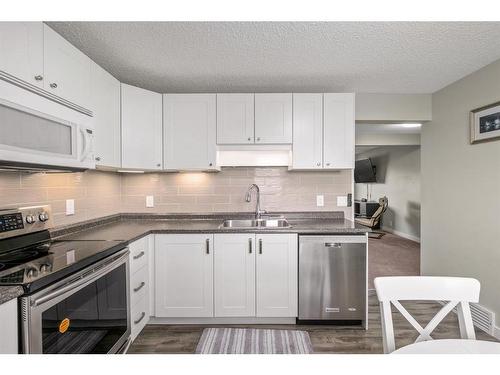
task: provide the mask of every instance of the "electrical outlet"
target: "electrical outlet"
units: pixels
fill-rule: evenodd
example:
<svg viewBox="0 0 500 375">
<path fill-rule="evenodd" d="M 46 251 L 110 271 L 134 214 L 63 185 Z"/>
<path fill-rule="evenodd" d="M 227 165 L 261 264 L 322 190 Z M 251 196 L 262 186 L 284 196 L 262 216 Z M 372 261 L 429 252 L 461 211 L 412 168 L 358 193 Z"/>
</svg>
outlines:
<svg viewBox="0 0 500 375">
<path fill-rule="evenodd" d="M 75 204 L 74 199 L 67 199 L 66 202 L 66 214 L 67 216 L 76 214 L 75 213 Z"/>
<path fill-rule="evenodd" d="M 146 206 L 147 208 L 151 208 L 154 207 L 154 196 L 146 196 Z"/>
<path fill-rule="evenodd" d="M 347 207 L 348 205 L 348 200 L 347 196 L 337 196 L 337 206 L 340 207 Z"/>
<path fill-rule="evenodd" d="M 320 207 L 324 206 L 324 196 L 322 195 L 317 195 L 316 197 L 316 201 L 317 207 Z"/>
</svg>

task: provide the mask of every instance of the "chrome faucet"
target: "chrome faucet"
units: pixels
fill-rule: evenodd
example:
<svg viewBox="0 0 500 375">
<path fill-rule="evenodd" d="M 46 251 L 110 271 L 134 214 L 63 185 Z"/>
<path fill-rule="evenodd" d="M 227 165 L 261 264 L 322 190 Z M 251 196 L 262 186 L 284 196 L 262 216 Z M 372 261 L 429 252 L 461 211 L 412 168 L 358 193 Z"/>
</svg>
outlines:
<svg viewBox="0 0 500 375">
<path fill-rule="evenodd" d="M 250 185 L 246 193 L 245 198 L 246 202 L 251 202 L 251 194 L 252 190 L 256 190 L 256 201 L 255 218 L 260 220 L 262 213 L 265 213 L 265 211 L 260 209 L 260 189 L 258 185 L 257 184 L 253 184 L 251 185 Z"/>
</svg>

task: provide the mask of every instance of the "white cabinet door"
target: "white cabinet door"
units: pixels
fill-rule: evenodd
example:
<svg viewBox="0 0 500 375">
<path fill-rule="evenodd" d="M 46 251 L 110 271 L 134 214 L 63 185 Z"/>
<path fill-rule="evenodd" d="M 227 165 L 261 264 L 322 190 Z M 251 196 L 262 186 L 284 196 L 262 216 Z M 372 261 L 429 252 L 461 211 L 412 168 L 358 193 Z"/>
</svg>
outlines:
<svg viewBox="0 0 500 375">
<path fill-rule="evenodd" d="M 43 88 L 43 80 L 44 76 L 43 65 L 43 22 L 0 22 L 0 70 L 5 72 L 30 84 Z"/>
<path fill-rule="evenodd" d="M 90 81 L 91 83 L 91 65 L 92 61 L 84 54 L 72 45 L 48 26 L 44 25 L 44 84 L 44 88 L 49 92 L 60 97 L 85 108 L 91 108 Z"/>
<path fill-rule="evenodd" d="M 17 299 L 13 299 L 0 305 L 0 354 L 18 354 L 18 320 Z"/>
<path fill-rule="evenodd" d="M 293 94 L 293 144 L 292 148 L 293 158 L 292 167 L 295 169 L 321 169 L 323 165 L 323 94 L 306 94 Z"/>
<path fill-rule="evenodd" d="M 122 168 L 149 170 L 161 170 L 162 166 L 162 95 L 160 94 L 125 84 L 121 84 L 121 112 L 122 158 Z"/>
<path fill-rule="evenodd" d="M 217 144 L 254 144 L 254 94 L 244 94 L 238 93 L 236 94 L 217 94 Z"/>
<path fill-rule="evenodd" d="M 256 307 L 257 317 L 297 317 L 298 281 L 297 269 L 298 265 L 298 247 L 296 234 L 256 234 L 257 243 L 256 268 Z"/>
<path fill-rule="evenodd" d="M 213 317 L 213 234 L 157 234 L 155 238 L 155 317 Z"/>
<path fill-rule="evenodd" d="M 165 169 L 174 170 L 204 170 L 215 169 L 216 165 L 216 94 L 165 94 L 164 99 L 164 161 Z"/>
<path fill-rule="evenodd" d="M 266 94 L 255 94 L 255 144 L 292 144 L 292 93 Z"/>
<path fill-rule="evenodd" d="M 121 165 L 121 149 L 120 106 L 120 82 L 95 63 L 92 63 L 91 90 L 93 117 L 95 132 L 95 145 L 96 165 L 119 168 Z"/>
<path fill-rule="evenodd" d="M 248 317 L 255 316 L 255 234 L 247 233 L 249 234 L 214 234 L 214 271 L 215 317 Z"/>
<path fill-rule="evenodd" d="M 324 93 L 324 123 L 323 156 L 324 168 L 331 169 L 347 169 L 354 168 L 355 140 L 354 94 L 348 93 Z"/>
</svg>

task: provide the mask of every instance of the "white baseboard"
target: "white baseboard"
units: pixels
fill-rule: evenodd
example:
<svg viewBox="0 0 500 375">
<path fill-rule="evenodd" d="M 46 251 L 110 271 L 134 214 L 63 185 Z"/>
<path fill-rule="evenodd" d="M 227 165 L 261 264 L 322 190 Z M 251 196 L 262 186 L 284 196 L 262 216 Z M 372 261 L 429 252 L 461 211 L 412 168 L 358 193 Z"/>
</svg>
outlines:
<svg viewBox="0 0 500 375">
<path fill-rule="evenodd" d="M 395 230 L 391 228 L 382 226 L 382 230 L 410 240 L 420 243 L 420 238 L 415 236 L 411 235 L 398 231 Z"/>
</svg>

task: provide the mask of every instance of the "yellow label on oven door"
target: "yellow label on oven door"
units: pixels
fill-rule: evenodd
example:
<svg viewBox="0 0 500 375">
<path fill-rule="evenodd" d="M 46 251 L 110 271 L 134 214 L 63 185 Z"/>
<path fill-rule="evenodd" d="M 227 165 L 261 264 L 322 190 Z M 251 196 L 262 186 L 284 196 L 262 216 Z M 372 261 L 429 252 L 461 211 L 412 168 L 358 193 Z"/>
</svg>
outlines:
<svg viewBox="0 0 500 375">
<path fill-rule="evenodd" d="M 70 325 L 70 320 L 67 318 L 66 318 L 62 320 L 59 325 L 59 332 L 61 333 L 65 333 L 68 329 Z"/>
</svg>

